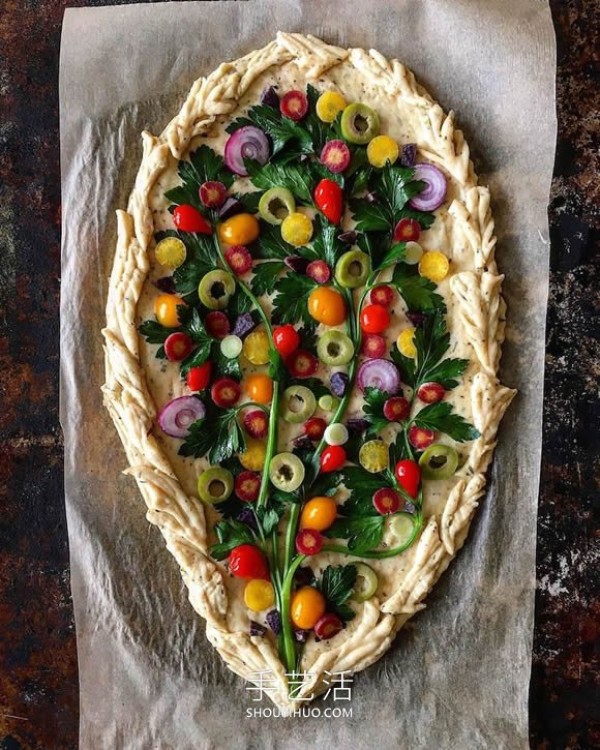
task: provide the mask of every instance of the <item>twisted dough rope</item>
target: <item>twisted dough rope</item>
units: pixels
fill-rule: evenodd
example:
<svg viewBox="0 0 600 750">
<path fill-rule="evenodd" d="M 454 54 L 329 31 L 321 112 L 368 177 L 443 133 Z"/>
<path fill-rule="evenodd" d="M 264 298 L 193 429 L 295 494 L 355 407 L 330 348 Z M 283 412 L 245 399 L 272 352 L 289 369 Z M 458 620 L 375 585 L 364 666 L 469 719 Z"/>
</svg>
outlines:
<svg viewBox="0 0 600 750">
<path fill-rule="evenodd" d="M 124 445 L 130 468 L 148 508 L 147 521 L 158 526 L 179 566 L 193 607 L 207 621 L 207 637 L 233 672 L 251 682 L 256 671 L 272 670 L 277 684 L 271 699 L 286 711 L 296 704 L 289 698 L 283 665 L 269 640 L 229 630 L 227 620 L 229 605 L 222 568 L 208 557 L 206 519 L 200 502 L 186 495 L 152 432 L 156 411 L 140 362 L 135 312 L 149 268 L 148 251 L 155 231 L 149 203 L 151 190 L 162 173 L 186 154 L 194 137 L 208 132 L 218 116 L 231 113 L 251 84 L 269 68 L 293 61 L 310 81 L 337 65 L 349 64 L 369 83 L 384 90 L 390 98 L 400 97 L 422 111 L 419 151 L 429 160 L 442 165 L 458 184 L 463 200 L 454 200 L 448 212 L 455 219 L 454 228 L 473 250 L 476 271 L 460 274 L 452 286 L 481 371 L 475 375 L 471 394 L 475 422 L 482 436 L 473 443 L 468 461 L 473 477 L 459 480 L 450 495 L 440 522 L 430 517 L 414 552 L 414 561 L 402 585 L 379 607 L 376 601 L 366 602 L 347 639 L 302 666 L 315 674 L 303 684 L 300 697 L 325 690 L 324 671 L 358 671 L 373 663 L 388 649 L 398 628 L 425 605 L 421 602 L 464 540 L 471 518 L 485 484 L 484 471 L 491 458 L 498 424 L 515 392 L 502 387 L 495 378 L 503 335 L 503 303 L 493 255 L 495 242 L 488 189 L 478 186 L 463 133 L 454 127 L 454 113 L 445 114 L 400 62 L 384 58 L 379 52 L 333 47 L 313 37 L 279 32 L 272 43 L 233 62 L 221 64 L 210 76 L 196 80 L 181 110 L 159 137 L 143 132 L 143 157 L 126 212 L 118 210 L 118 242 L 109 288 L 105 342 L 106 381 L 103 398 Z"/>
</svg>

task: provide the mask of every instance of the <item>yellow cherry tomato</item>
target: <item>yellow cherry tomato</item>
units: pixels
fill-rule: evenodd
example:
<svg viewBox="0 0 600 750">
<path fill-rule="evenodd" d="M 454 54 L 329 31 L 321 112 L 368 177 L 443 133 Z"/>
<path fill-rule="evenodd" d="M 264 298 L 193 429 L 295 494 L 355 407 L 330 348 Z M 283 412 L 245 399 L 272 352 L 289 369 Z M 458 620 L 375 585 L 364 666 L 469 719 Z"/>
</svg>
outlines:
<svg viewBox="0 0 600 750">
<path fill-rule="evenodd" d="M 174 237 L 166 237 L 157 244 L 155 250 L 155 256 L 158 263 L 173 270 L 179 267 L 185 262 L 187 253 L 185 245 L 181 239 Z"/>
<path fill-rule="evenodd" d="M 311 499 L 307 502 L 302 510 L 300 521 L 300 529 L 308 528 L 323 531 L 329 528 L 335 520 L 337 515 L 337 504 L 333 498 L 324 496 L 318 496 Z"/>
<path fill-rule="evenodd" d="M 250 471 L 262 471 L 264 467 L 266 455 L 266 445 L 264 441 L 257 440 L 250 438 L 246 438 L 246 450 L 238 456 L 241 464 L 244 468 Z"/>
<path fill-rule="evenodd" d="M 347 103 L 343 96 L 338 92 L 334 91 L 325 91 L 318 99 L 316 105 L 316 113 L 319 119 L 324 122 L 329 123 L 333 122 L 339 113 L 345 109 Z"/>
<path fill-rule="evenodd" d="M 297 247 L 305 245 L 310 241 L 313 233 L 313 225 L 310 217 L 305 214 L 298 212 L 294 212 L 287 215 L 281 225 L 281 235 L 284 241 Z"/>
<path fill-rule="evenodd" d="M 269 404 L 273 396 L 273 381 L 268 375 L 261 373 L 256 373 L 248 376 L 245 380 L 245 389 L 250 399 L 255 402 L 261 404 Z"/>
<path fill-rule="evenodd" d="M 154 305 L 154 312 L 158 322 L 163 326 L 169 328 L 175 328 L 179 326 L 180 322 L 177 310 L 178 306 L 186 304 L 184 300 L 177 295 L 169 294 L 161 294 L 156 297 Z"/>
<path fill-rule="evenodd" d="M 397 159 L 399 155 L 399 147 L 396 141 L 388 135 L 379 135 L 372 139 L 367 146 L 367 157 L 370 164 L 379 168 L 384 167 L 387 162 L 393 164 Z"/>
<path fill-rule="evenodd" d="M 275 595 L 273 586 L 269 581 L 262 579 L 252 579 L 246 585 L 244 591 L 244 600 L 247 606 L 254 612 L 259 612 L 268 609 L 273 606 L 275 599 Z"/>
<path fill-rule="evenodd" d="M 416 358 L 417 352 L 414 341 L 415 329 L 414 327 L 410 327 L 403 330 L 399 335 L 396 342 L 399 352 L 406 357 L 414 359 Z"/>
<path fill-rule="evenodd" d="M 255 216 L 247 213 L 242 213 L 233 216 L 217 226 L 219 239 L 225 244 L 234 245 L 246 245 L 252 243 L 258 238 L 260 230 L 259 223 Z"/>
<path fill-rule="evenodd" d="M 342 295 L 331 287 L 318 287 L 310 293 L 308 300 L 308 310 L 310 315 L 319 322 L 329 326 L 337 326 L 345 321 L 347 313 L 346 304 Z"/>
<path fill-rule="evenodd" d="M 269 362 L 270 341 L 267 332 L 262 330 L 252 332 L 245 338 L 242 351 L 247 360 L 255 365 L 263 365 Z"/>
<path fill-rule="evenodd" d="M 449 271 L 450 265 L 448 258 L 440 251 L 426 251 L 423 255 L 419 263 L 418 271 L 420 275 L 427 278 L 435 283 L 441 282 L 447 275 Z"/>
<path fill-rule="evenodd" d="M 326 604 L 323 594 L 315 588 L 308 586 L 304 586 L 294 593 L 291 603 L 290 614 L 293 624 L 298 628 L 306 630 L 312 629 L 325 612 Z"/>
</svg>

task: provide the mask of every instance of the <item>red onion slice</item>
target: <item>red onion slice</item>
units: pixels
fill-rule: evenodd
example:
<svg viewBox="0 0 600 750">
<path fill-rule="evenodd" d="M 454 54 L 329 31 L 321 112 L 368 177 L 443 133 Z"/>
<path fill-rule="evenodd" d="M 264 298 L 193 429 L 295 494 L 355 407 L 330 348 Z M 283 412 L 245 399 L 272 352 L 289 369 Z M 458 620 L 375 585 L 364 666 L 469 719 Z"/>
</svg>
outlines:
<svg viewBox="0 0 600 750">
<path fill-rule="evenodd" d="M 248 172 L 244 164 L 244 159 L 252 159 L 263 165 L 268 161 L 270 150 L 269 142 L 265 133 L 257 127 L 249 125 L 240 128 L 232 133 L 225 144 L 224 159 L 227 166 L 232 172 L 241 176 L 247 176 Z"/>
<path fill-rule="evenodd" d="M 438 208 L 443 202 L 446 196 L 447 184 L 446 178 L 439 168 L 431 164 L 425 163 L 417 163 L 414 169 L 414 179 L 425 182 L 426 186 L 422 192 L 410 199 L 409 204 L 412 208 L 421 211 L 432 211 Z"/>
<path fill-rule="evenodd" d="M 357 376 L 357 382 L 358 386 L 363 393 L 366 388 L 372 387 L 392 395 L 396 394 L 400 389 L 400 377 L 397 368 L 391 361 L 384 359 L 371 359 L 364 362 L 360 367 Z"/>
<path fill-rule="evenodd" d="M 203 402 L 194 396 L 183 396 L 174 399 L 167 403 L 160 411 L 158 415 L 158 423 L 164 433 L 172 437 L 182 439 L 188 436 L 191 424 L 204 418 L 206 414 L 206 408 Z"/>
</svg>

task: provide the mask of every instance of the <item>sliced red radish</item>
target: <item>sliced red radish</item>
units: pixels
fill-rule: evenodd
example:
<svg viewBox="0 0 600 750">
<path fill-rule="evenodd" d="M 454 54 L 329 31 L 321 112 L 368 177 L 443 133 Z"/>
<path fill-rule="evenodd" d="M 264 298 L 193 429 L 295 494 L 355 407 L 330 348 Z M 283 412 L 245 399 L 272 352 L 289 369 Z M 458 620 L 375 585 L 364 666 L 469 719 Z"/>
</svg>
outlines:
<svg viewBox="0 0 600 750">
<path fill-rule="evenodd" d="M 314 260 L 309 263 L 305 272 L 307 276 L 319 284 L 325 284 L 331 279 L 331 269 L 325 261 L 319 260 Z"/>
<path fill-rule="evenodd" d="M 323 437 L 327 424 L 324 419 L 318 417 L 314 417 L 309 419 L 305 422 L 303 427 L 305 435 L 311 440 L 315 441 L 319 440 Z"/>
<path fill-rule="evenodd" d="M 325 613 L 317 622 L 314 627 L 314 632 L 317 639 L 322 640 L 327 640 L 338 634 L 343 628 L 343 622 L 335 613 Z"/>
<path fill-rule="evenodd" d="M 248 176 L 248 172 L 243 159 L 251 159 L 263 165 L 268 161 L 270 153 L 269 141 L 265 133 L 255 126 L 249 125 L 238 129 L 230 135 L 225 145 L 224 154 L 224 159 L 227 166 L 232 172 L 241 176 Z"/>
<path fill-rule="evenodd" d="M 294 377 L 301 378 L 305 378 L 310 377 L 315 374 L 318 368 L 318 359 L 312 354 L 305 350 L 300 349 L 290 355 L 286 360 L 286 364 L 290 372 Z"/>
<path fill-rule="evenodd" d="M 211 397 L 216 406 L 223 408 L 228 408 L 234 405 L 238 400 L 240 396 L 241 390 L 238 382 L 229 377 L 225 376 L 217 379 L 213 384 L 211 388 Z"/>
<path fill-rule="evenodd" d="M 245 414 L 243 420 L 244 427 L 247 433 L 252 437 L 256 439 L 262 439 L 266 437 L 268 432 L 268 419 L 266 413 L 260 409 L 253 409 Z"/>
<path fill-rule="evenodd" d="M 343 172 L 349 166 L 351 158 L 351 154 L 349 149 L 345 142 L 341 140 L 331 140 L 326 143 L 321 151 L 320 158 L 321 163 L 329 169 L 329 171 L 335 174 Z"/>
<path fill-rule="evenodd" d="M 191 352 L 194 346 L 194 343 L 190 336 L 183 332 L 174 332 L 167 337 L 164 343 L 164 348 L 167 359 L 171 361 L 180 361 L 186 358 Z"/>
<path fill-rule="evenodd" d="M 387 308 L 391 305 L 395 297 L 395 293 L 392 287 L 388 285 L 378 285 L 371 290 L 370 297 L 370 302 L 373 304 L 378 304 Z"/>
<path fill-rule="evenodd" d="M 307 528 L 299 531 L 296 537 L 296 548 L 299 554 L 306 555 L 311 555 L 318 554 L 322 549 L 324 542 L 323 534 L 316 530 Z"/>
<path fill-rule="evenodd" d="M 296 90 L 291 90 L 284 95 L 280 102 L 280 110 L 283 115 L 295 121 L 300 121 L 306 116 L 308 109 L 308 101 L 307 97 L 302 91 Z"/>
<path fill-rule="evenodd" d="M 407 242 L 412 241 L 417 242 L 420 236 L 421 230 L 419 222 L 413 219 L 407 218 L 403 218 L 397 223 L 393 235 L 394 242 Z"/>
<path fill-rule="evenodd" d="M 383 412 L 386 419 L 395 422 L 402 422 L 407 418 L 410 412 L 410 403 L 405 397 L 397 396 L 386 400 L 383 407 Z"/>
<path fill-rule="evenodd" d="M 418 390 L 417 393 L 418 398 L 423 402 L 427 404 L 432 404 L 437 403 L 443 400 L 446 391 L 440 383 L 434 382 L 429 382 L 421 385 Z"/>
<path fill-rule="evenodd" d="M 383 357 L 386 351 L 386 341 L 380 334 L 363 334 L 361 346 L 361 354 L 368 358 L 375 359 Z"/>
<path fill-rule="evenodd" d="M 426 186 L 419 194 L 410 199 L 409 204 L 412 208 L 421 211 L 433 211 L 438 208 L 443 203 L 446 196 L 447 186 L 446 178 L 440 169 L 432 164 L 424 163 L 418 163 L 414 168 L 414 180 L 426 182 Z"/>
<path fill-rule="evenodd" d="M 247 247 L 240 245 L 232 245 L 225 250 L 224 255 L 229 266 L 236 275 L 240 276 L 251 270 L 252 266 L 252 257 Z"/>
<path fill-rule="evenodd" d="M 195 422 L 204 418 L 206 414 L 206 408 L 203 402 L 194 396 L 182 396 L 169 401 L 160 411 L 158 415 L 158 423 L 164 433 L 172 437 L 183 439 L 189 435 L 189 428 Z"/>
<path fill-rule="evenodd" d="M 211 311 L 206 316 L 204 322 L 206 330 L 211 337 L 222 339 L 230 333 L 230 322 L 226 314 L 221 311 Z"/>
<path fill-rule="evenodd" d="M 235 478 L 234 487 L 234 492 L 239 499 L 245 502 L 254 502 L 258 499 L 261 483 L 261 478 L 259 474 L 251 471 L 243 471 Z"/>
<path fill-rule="evenodd" d="M 216 181 L 207 181 L 200 186 L 199 193 L 200 199 L 204 206 L 211 208 L 218 208 L 222 206 L 225 201 L 227 194 L 227 188 L 223 183 Z"/>
<path fill-rule="evenodd" d="M 373 496 L 373 505 L 378 513 L 382 515 L 387 515 L 398 512 L 401 506 L 401 496 L 392 488 L 381 488 L 376 491 Z"/>
<path fill-rule="evenodd" d="M 435 441 L 435 431 L 415 425 L 412 425 L 408 432 L 408 439 L 411 445 L 418 450 L 423 450 L 430 446 Z"/>
</svg>

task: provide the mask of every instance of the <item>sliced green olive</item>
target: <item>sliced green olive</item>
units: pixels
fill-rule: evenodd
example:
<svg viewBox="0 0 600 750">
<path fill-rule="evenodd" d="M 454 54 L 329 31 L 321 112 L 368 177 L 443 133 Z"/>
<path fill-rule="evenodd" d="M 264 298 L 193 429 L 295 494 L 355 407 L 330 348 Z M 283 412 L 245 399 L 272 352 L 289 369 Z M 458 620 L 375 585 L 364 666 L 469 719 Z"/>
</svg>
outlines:
<svg viewBox="0 0 600 750">
<path fill-rule="evenodd" d="M 355 289 L 364 285 L 369 275 L 371 268 L 371 264 L 369 256 L 358 248 L 344 253 L 339 259 L 336 264 L 335 271 L 335 278 L 342 287 Z"/>
<path fill-rule="evenodd" d="M 424 451 L 419 460 L 419 465 L 421 469 L 422 475 L 425 479 L 448 479 L 454 475 L 458 466 L 459 459 L 457 451 L 450 446 L 439 444 L 433 444 Z"/>
<path fill-rule="evenodd" d="M 399 547 L 410 540 L 413 534 L 414 528 L 414 522 L 412 517 L 410 514 L 402 512 L 389 517 L 389 529 L 397 541 L 396 543 Z"/>
<path fill-rule="evenodd" d="M 378 578 L 376 572 L 367 564 L 360 562 L 352 562 L 357 572 L 356 582 L 353 588 L 352 599 L 359 602 L 363 602 L 369 599 L 376 593 L 378 586 Z"/>
<path fill-rule="evenodd" d="M 236 285 L 232 275 L 222 270 L 214 270 L 207 273 L 201 280 L 198 287 L 198 293 L 200 301 L 204 306 L 212 310 L 221 310 L 227 307 L 231 296 L 234 294 Z"/>
<path fill-rule="evenodd" d="M 321 410 L 328 412 L 332 412 L 336 410 L 340 402 L 340 399 L 330 394 L 327 394 L 320 397 L 318 401 L 318 405 Z"/>
<path fill-rule="evenodd" d="M 334 330 L 324 332 L 319 338 L 317 345 L 317 353 L 320 360 L 324 363 L 330 366 L 339 366 L 344 365 L 351 361 L 354 354 L 354 345 L 348 335 L 341 331 Z"/>
<path fill-rule="evenodd" d="M 232 474 L 227 470 L 220 467 L 210 467 L 201 473 L 198 479 L 197 484 L 198 496 L 204 502 L 212 505 L 227 500 L 233 491 L 234 483 Z"/>
<path fill-rule="evenodd" d="M 282 399 L 282 416 L 285 421 L 297 424 L 304 422 L 313 415 L 316 409 L 316 399 L 313 393 L 306 386 L 290 386 L 284 391 Z"/>
<path fill-rule="evenodd" d="M 294 197 L 289 189 L 281 187 L 275 187 L 266 191 L 261 198 L 258 205 L 258 210 L 260 215 L 264 220 L 273 225 L 280 225 L 287 216 L 295 212 L 296 205 Z"/>
<path fill-rule="evenodd" d="M 366 105 L 359 103 L 355 103 L 347 106 L 343 111 L 341 119 L 341 129 L 343 137 L 348 141 L 356 144 L 365 145 L 376 136 L 379 134 L 380 126 L 380 121 L 378 113 Z"/>
<path fill-rule="evenodd" d="M 302 483 L 305 476 L 305 468 L 299 457 L 290 452 L 284 452 L 277 455 L 272 458 L 269 466 L 269 477 L 272 484 L 278 489 L 285 492 L 294 492 Z"/>
</svg>

